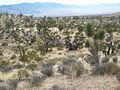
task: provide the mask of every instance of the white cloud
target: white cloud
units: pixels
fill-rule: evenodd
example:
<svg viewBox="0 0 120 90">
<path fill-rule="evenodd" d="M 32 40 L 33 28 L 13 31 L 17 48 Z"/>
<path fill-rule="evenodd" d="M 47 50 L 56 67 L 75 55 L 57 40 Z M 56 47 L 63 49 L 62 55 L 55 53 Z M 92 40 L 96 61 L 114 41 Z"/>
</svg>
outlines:
<svg viewBox="0 0 120 90">
<path fill-rule="evenodd" d="M 13 4 L 27 2 L 31 3 L 34 2 L 52 2 L 66 4 L 75 4 L 79 5 L 88 4 L 95 4 L 108 3 L 120 3 L 120 0 L 0 0 L 0 5 L 7 4 Z"/>
</svg>

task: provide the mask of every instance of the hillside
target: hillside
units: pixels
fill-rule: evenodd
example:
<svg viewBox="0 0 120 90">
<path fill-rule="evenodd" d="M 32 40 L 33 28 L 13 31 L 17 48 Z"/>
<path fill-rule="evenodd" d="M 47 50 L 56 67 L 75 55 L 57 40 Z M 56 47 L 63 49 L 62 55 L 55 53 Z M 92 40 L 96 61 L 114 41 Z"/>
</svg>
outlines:
<svg viewBox="0 0 120 90">
<path fill-rule="evenodd" d="M 119 84 L 120 78 L 120 15 L 110 15 L 101 16 L 103 15 L 93 16 L 89 16 L 55 17 L 45 17 L 47 16 L 42 17 L 26 16 L 22 14 L 11 14 L 5 13 L 0 15 L 0 90 L 119 90 L 120 88 Z"/>
</svg>

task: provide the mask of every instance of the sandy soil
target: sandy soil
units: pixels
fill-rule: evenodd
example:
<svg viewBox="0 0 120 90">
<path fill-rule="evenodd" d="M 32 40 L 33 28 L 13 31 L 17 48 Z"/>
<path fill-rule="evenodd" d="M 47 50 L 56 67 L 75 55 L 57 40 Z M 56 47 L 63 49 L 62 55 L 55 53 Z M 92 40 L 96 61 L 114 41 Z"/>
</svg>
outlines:
<svg viewBox="0 0 120 90">
<path fill-rule="evenodd" d="M 27 89 L 23 89 L 26 90 L 120 90 L 120 88 L 118 88 L 120 83 L 119 83 L 115 77 L 116 76 L 83 76 L 74 78 L 66 76 L 55 76 L 48 78 L 44 81 L 40 87 L 34 87 Z M 61 89 L 52 89 L 53 85 L 54 87 L 55 85 L 59 85 L 57 86 L 63 88 Z"/>
</svg>

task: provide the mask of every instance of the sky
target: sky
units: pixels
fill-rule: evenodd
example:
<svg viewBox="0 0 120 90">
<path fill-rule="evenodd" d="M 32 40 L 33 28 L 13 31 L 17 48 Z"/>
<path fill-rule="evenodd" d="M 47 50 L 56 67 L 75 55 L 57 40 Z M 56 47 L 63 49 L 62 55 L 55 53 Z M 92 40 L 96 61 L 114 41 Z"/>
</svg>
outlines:
<svg viewBox="0 0 120 90">
<path fill-rule="evenodd" d="M 93 4 L 103 4 L 103 3 L 107 4 L 120 3 L 120 0 L 0 0 L 0 5 L 4 5 L 15 4 L 27 2 L 29 3 L 38 2 L 49 2 L 58 3 L 72 5 L 84 5 L 88 4 L 86 5 Z"/>
</svg>

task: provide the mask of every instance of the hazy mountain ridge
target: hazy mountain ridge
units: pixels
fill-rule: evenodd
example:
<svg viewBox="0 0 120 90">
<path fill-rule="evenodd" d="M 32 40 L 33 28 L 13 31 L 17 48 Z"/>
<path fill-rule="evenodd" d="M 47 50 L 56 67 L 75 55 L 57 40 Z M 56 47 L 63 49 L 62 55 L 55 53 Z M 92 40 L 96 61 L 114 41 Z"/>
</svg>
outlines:
<svg viewBox="0 0 120 90">
<path fill-rule="evenodd" d="M 65 16 L 80 15 L 84 15 L 99 14 L 103 14 L 110 13 L 119 12 L 120 10 L 120 4 L 107 4 L 91 5 L 80 5 L 82 6 L 74 5 L 65 5 L 57 3 L 41 3 L 37 2 L 35 3 L 24 3 L 12 5 L 4 5 L 0 6 L 0 12 L 2 13 L 7 12 L 13 14 L 17 14 L 21 12 L 22 13 L 26 15 L 45 16 L 43 15 L 52 16 Z"/>
</svg>

